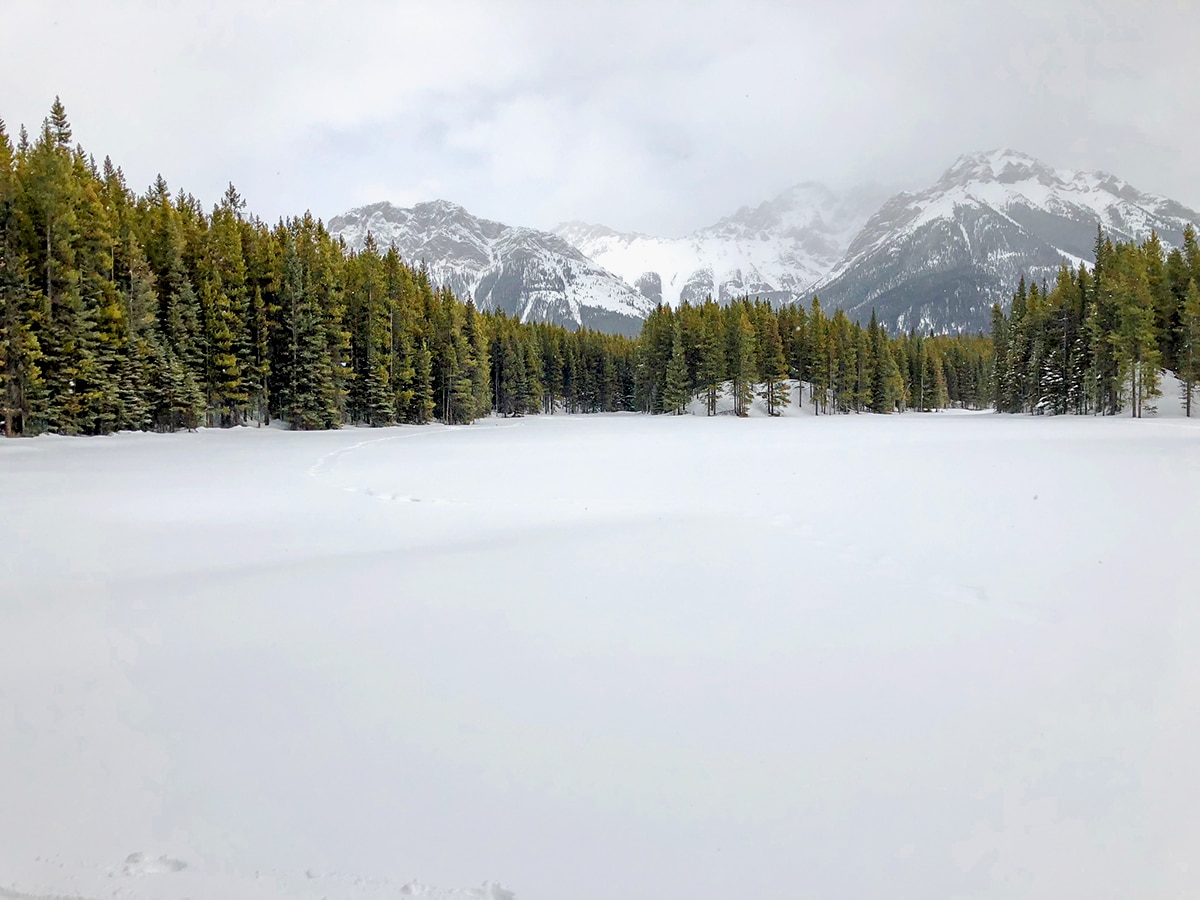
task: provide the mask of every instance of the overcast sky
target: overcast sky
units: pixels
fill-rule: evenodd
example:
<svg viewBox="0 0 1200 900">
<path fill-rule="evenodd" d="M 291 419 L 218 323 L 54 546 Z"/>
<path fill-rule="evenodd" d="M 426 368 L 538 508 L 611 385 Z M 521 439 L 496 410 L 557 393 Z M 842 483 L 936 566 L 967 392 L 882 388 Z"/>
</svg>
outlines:
<svg viewBox="0 0 1200 900">
<path fill-rule="evenodd" d="M 1110 0 L 751 2 L 405 2 L 317 3 L 209 0 L 204 3 L 0 1 L 0 113 L 12 134 L 23 121 L 33 133 L 58 93 L 81 142 L 100 159 L 108 153 L 140 192 L 159 173 L 211 204 L 230 180 L 267 220 L 309 209 L 325 218 L 364 202 L 449 199 L 491 219 L 543 228 L 576 218 L 656 234 L 681 234 L 805 180 L 842 188 L 866 181 L 913 189 L 929 184 L 963 152 L 1004 146 L 1021 149 L 1059 167 L 1103 169 L 1200 209 L 1200 55 L 1200 2 Z"/>
</svg>

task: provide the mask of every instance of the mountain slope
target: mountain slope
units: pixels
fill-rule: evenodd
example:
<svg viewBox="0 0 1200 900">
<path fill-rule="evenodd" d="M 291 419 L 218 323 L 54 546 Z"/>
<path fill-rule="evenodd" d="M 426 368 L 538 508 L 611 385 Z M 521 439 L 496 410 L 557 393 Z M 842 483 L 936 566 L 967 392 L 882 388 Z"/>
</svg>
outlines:
<svg viewBox="0 0 1200 900">
<path fill-rule="evenodd" d="M 553 234 L 526 228 L 513 227 L 474 216 L 461 207 L 445 201 L 433 201 L 406 209 L 384 202 L 354 209 L 329 221 L 329 230 L 356 250 L 363 247 L 369 232 L 381 248 L 394 244 L 406 261 L 426 263 L 433 284 L 448 286 L 458 297 L 471 297 L 480 309 L 498 309 L 528 321 L 545 321 L 572 327 L 588 327 L 610 332 L 636 334 L 654 303 Z"/>
<path fill-rule="evenodd" d="M 651 300 L 675 306 L 684 301 L 699 302 L 709 295 L 723 302 L 744 294 L 785 302 L 803 298 L 810 287 L 830 271 L 883 198 L 878 190 L 867 188 L 840 197 L 817 183 L 800 184 L 755 207 L 744 207 L 713 225 L 681 238 L 664 238 L 634 233 L 622 233 L 606 227 L 578 222 L 563 223 L 554 232 L 605 268 L 617 274 Z"/>
<path fill-rule="evenodd" d="M 874 307 L 881 322 L 893 328 L 944 331 L 987 329 L 993 302 L 1007 303 L 1021 275 L 1032 281 L 1051 280 L 1064 259 L 1072 265 L 1094 262 L 1093 248 L 1098 226 L 1115 240 L 1142 240 L 1155 230 L 1166 244 L 1179 245 L 1185 225 L 1200 221 L 1198 213 L 1166 198 L 1143 193 L 1110 174 L 1055 170 L 1029 156 L 1007 149 L 961 156 L 936 184 L 921 192 L 896 194 L 870 219 L 835 269 L 817 288 L 824 304 L 845 309 L 853 317 L 866 319 Z"/>
<path fill-rule="evenodd" d="M 880 191 L 868 187 L 841 196 L 816 183 L 801 184 L 756 207 L 747 207 L 683 238 L 662 238 L 576 222 L 565 223 L 551 233 L 476 218 L 455 204 L 438 201 L 401 209 L 385 202 L 353 210 L 330 221 L 330 230 L 358 249 L 370 231 L 382 247 L 394 242 L 406 260 L 426 262 L 432 279 L 485 308 L 498 308 L 521 318 L 633 334 L 656 303 L 700 302 L 709 295 L 722 302 L 747 294 L 780 303 L 808 301 L 817 292 L 827 308 L 839 308 L 864 321 L 874 309 L 889 328 L 952 331 L 987 329 L 993 302 L 1007 303 L 1019 279 L 1052 281 L 1061 262 L 1091 264 L 1097 227 L 1116 240 L 1142 240 L 1155 230 L 1166 245 L 1179 245 L 1186 224 L 1200 222 L 1200 214 L 1172 200 L 1141 192 L 1110 174 L 1056 170 L 1029 156 L 1007 149 L 961 156 L 933 186 L 916 193 L 899 193 L 879 207 Z"/>
</svg>

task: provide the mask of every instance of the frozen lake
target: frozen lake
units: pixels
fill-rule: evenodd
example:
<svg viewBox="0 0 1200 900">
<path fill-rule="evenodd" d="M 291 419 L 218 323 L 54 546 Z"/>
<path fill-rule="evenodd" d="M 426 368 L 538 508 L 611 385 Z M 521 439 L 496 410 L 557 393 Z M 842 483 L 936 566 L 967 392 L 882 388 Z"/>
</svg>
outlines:
<svg viewBox="0 0 1200 900">
<path fill-rule="evenodd" d="M 303 433 L 263 430 L 0 442 L 0 896 L 387 898 L 411 880 L 458 889 L 496 880 L 522 900 L 732 900 L 771 897 L 1170 898 L 1200 895 L 1200 580 L 1200 430 L 1190 422 L 939 414 L 785 419 L 546 417 L 442 427 Z"/>
</svg>

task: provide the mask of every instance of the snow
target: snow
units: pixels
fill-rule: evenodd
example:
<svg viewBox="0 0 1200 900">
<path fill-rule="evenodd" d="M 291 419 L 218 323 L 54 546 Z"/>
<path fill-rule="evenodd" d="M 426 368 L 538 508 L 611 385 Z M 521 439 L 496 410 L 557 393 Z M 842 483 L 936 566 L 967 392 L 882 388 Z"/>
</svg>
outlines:
<svg viewBox="0 0 1200 900">
<path fill-rule="evenodd" d="M 0 898 L 420 897 L 443 900 L 819 897 L 1180 897 L 1200 894 L 1194 851 L 1200 839 L 1200 668 L 1195 543 L 1200 527 L 1200 431 L 1196 421 L 936 414 L 883 417 L 537 417 L 471 425 L 301 434 L 269 429 L 0 442 Z"/>
<path fill-rule="evenodd" d="M 714 298 L 721 297 L 721 285 L 728 281 L 744 284 L 769 284 L 771 290 L 805 289 L 822 275 L 827 267 L 813 260 L 788 257 L 789 241 L 784 238 L 762 239 L 756 236 L 742 240 L 732 240 L 722 236 L 708 235 L 679 239 L 656 238 L 639 235 L 605 235 L 577 245 L 580 250 L 606 269 L 619 275 L 628 283 L 635 282 L 643 273 L 654 272 L 661 276 L 663 288 L 663 302 L 672 307 L 680 306 L 683 289 L 699 272 L 708 268 L 715 273 L 705 290 Z"/>
<path fill-rule="evenodd" d="M 809 382 L 800 383 L 794 379 L 784 381 L 788 405 L 777 408 L 775 415 L 780 418 L 815 415 L 812 403 L 813 385 Z M 725 382 L 718 391 L 716 407 L 716 414 L 720 416 L 734 416 L 734 400 L 729 382 Z M 766 402 L 760 395 L 763 385 L 756 385 L 753 394 L 752 401 L 747 410 L 747 417 L 755 418 L 771 416 Z M 706 395 L 702 394 L 693 398 L 686 406 L 687 415 L 707 416 Z M 802 397 L 798 403 L 798 394 L 802 389 Z"/>
<path fill-rule="evenodd" d="M 743 293 L 792 292 L 803 300 L 806 291 L 832 268 L 878 205 L 879 192 L 870 186 L 839 196 L 819 184 L 808 183 L 795 186 L 755 208 L 745 207 L 715 224 L 679 238 L 619 232 L 605 226 L 570 221 L 555 228 L 555 233 L 601 266 L 634 285 L 642 274 L 654 272 L 661 277 L 664 303 L 676 308 L 684 298 L 684 289 L 707 275 L 704 292 L 724 302 Z"/>
<path fill-rule="evenodd" d="M 517 313 L 521 321 L 544 319 L 546 311 L 563 304 L 575 324 L 584 323 L 584 309 L 600 310 L 643 319 L 654 305 L 611 273 L 604 270 L 553 234 L 474 217 L 460 206 L 447 201 L 433 201 L 402 209 L 385 202 L 351 210 L 329 222 L 330 233 L 345 240 L 349 247 L 361 251 L 369 233 L 382 250 L 394 244 L 404 259 L 415 265 L 426 262 L 433 284 L 448 286 L 460 296 L 474 298 L 482 307 L 491 308 L 497 298 L 480 291 L 483 281 L 508 269 L 522 284 Z"/>
<path fill-rule="evenodd" d="M 962 208 L 987 209 L 1008 220 L 1020 232 L 1029 231 L 1008 216 L 1014 210 L 1028 208 L 1077 222 L 1101 224 L 1114 239 L 1143 241 L 1153 233 L 1181 232 L 1196 214 L 1163 197 L 1136 191 L 1129 184 L 1104 173 L 1054 169 L 1028 155 L 1011 150 L 995 150 L 961 156 L 934 186 L 918 193 L 897 195 L 866 224 L 845 255 L 814 288 L 819 291 L 878 254 L 908 238 L 933 223 L 955 223 Z M 1059 246 L 1053 249 L 1072 266 L 1095 263 Z M 1033 233 L 1035 241 L 1051 239 Z M 1170 238 L 1164 238 L 1164 245 L 1170 246 Z"/>
</svg>

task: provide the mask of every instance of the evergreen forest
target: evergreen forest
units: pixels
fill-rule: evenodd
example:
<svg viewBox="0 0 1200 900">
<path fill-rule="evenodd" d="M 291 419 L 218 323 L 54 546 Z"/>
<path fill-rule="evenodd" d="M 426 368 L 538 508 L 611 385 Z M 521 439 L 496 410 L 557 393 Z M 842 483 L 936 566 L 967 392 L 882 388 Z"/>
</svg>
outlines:
<svg viewBox="0 0 1200 900">
<path fill-rule="evenodd" d="M 106 434 L 121 430 L 167 431 L 282 421 L 295 430 L 431 422 L 462 424 L 493 413 L 681 412 L 696 399 L 711 416 L 724 396 L 742 416 L 757 398 L 772 415 L 793 403 L 809 404 L 816 414 L 937 409 L 952 406 L 1031 412 L 1141 412 L 1156 394 L 1159 366 L 1173 367 L 1190 386 L 1200 374 L 1200 256 L 1191 230 L 1185 248 L 1165 255 L 1156 237 L 1139 248 L 1098 239 L 1095 271 L 1063 269 L 1054 288 L 1020 286 L 1009 314 L 995 308 L 993 336 L 890 335 L 873 320 L 865 327 L 819 304 L 773 307 L 760 299 L 656 308 L 636 339 L 528 322 L 475 306 L 433 283 L 422 266 L 372 242 L 354 252 L 309 214 L 268 224 L 251 214 L 232 184 L 211 210 L 185 191 L 172 190 L 161 176 L 141 195 L 130 189 L 121 169 L 106 158 L 100 165 L 75 142 L 63 105 L 57 99 L 35 138 L 22 127 L 14 140 L 0 120 L 0 414 L 5 434 Z"/>
<path fill-rule="evenodd" d="M 1156 234 L 1141 244 L 1112 242 L 1101 232 L 1096 235 L 1095 267 L 1072 269 L 1064 263 L 1053 286 L 1020 283 L 1007 314 L 998 304 L 993 308 L 994 384 L 995 407 L 999 412 L 1066 413 L 1114 415 L 1126 410 L 1135 418 L 1153 410 L 1153 400 L 1161 394 L 1161 370 L 1170 369 L 1179 377 L 1186 414 L 1192 416 L 1193 392 L 1200 373 L 1200 250 L 1194 227 L 1185 228 L 1183 246 L 1167 253 Z"/>
</svg>

